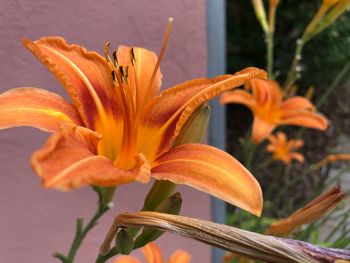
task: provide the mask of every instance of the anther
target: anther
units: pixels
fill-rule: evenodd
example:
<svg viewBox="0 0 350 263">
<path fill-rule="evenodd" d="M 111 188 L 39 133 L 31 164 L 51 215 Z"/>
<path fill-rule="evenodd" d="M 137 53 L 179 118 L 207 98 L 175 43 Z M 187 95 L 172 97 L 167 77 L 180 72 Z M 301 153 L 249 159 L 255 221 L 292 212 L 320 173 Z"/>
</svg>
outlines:
<svg viewBox="0 0 350 263">
<path fill-rule="evenodd" d="M 124 77 L 124 71 L 123 66 L 119 66 L 119 71 L 121 76 Z"/>
<path fill-rule="evenodd" d="M 114 70 L 112 70 L 111 73 L 113 87 L 115 87 L 116 83 L 117 83 L 116 76 Z"/>
<path fill-rule="evenodd" d="M 109 54 L 110 42 L 107 41 L 105 45 L 104 51 L 105 55 L 105 58 L 107 62 L 110 62 L 111 61 L 110 58 Z"/>
<path fill-rule="evenodd" d="M 117 52 L 115 49 L 112 53 L 113 58 L 113 62 L 116 67 L 118 66 L 118 63 Z"/>
<path fill-rule="evenodd" d="M 128 72 L 129 66 L 126 66 L 125 69 L 125 73 L 124 71 L 125 77 L 124 75 L 125 81 L 125 82 L 128 86 Z"/>
<path fill-rule="evenodd" d="M 132 47 L 129 52 L 130 58 L 132 65 L 136 64 L 135 63 L 135 57 L 134 50 Z"/>
</svg>

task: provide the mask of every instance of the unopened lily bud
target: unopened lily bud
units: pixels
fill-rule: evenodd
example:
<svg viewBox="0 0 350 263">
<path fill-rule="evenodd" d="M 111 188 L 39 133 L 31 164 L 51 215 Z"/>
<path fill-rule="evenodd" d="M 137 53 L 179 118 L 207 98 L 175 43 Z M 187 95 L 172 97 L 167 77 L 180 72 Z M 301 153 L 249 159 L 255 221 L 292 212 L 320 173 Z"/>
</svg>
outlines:
<svg viewBox="0 0 350 263">
<path fill-rule="evenodd" d="M 274 32 L 275 30 L 275 22 L 276 10 L 279 3 L 279 0 L 269 0 L 269 30 L 270 32 Z"/>
<path fill-rule="evenodd" d="M 128 232 L 128 231 L 124 229 L 120 229 L 116 236 L 115 243 L 116 241 L 116 248 L 119 253 L 124 255 L 128 255 L 133 251 L 134 247 L 134 241 L 132 237 Z"/>
<path fill-rule="evenodd" d="M 305 98 L 311 101 L 313 97 L 315 92 L 315 88 L 314 86 L 310 86 L 307 90 L 306 95 L 305 93 Z"/>
<path fill-rule="evenodd" d="M 332 6 L 336 4 L 342 0 L 323 0 L 323 4 L 327 6 Z"/>
<path fill-rule="evenodd" d="M 307 27 L 302 37 L 305 42 L 309 40 L 321 32 L 327 27 L 331 24 L 341 15 L 346 11 L 350 4 L 350 0 L 324 0 L 318 11 L 313 18 Z"/>
<path fill-rule="evenodd" d="M 316 33 L 318 33 L 325 29 L 325 28 L 331 24 L 341 15 L 349 8 L 350 4 L 350 0 L 342 0 L 338 1 L 332 1 L 337 3 L 334 6 L 324 17 L 321 24 L 316 28 Z"/>
<path fill-rule="evenodd" d="M 280 2 L 279 0 L 269 0 L 269 3 L 270 7 L 273 6 L 278 6 Z"/>
<path fill-rule="evenodd" d="M 178 145 L 188 143 L 200 143 L 203 138 L 209 123 L 210 117 L 210 106 L 208 105 L 203 105 L 194 111 L 191 116 L 187 121 L 180 133 L 176 139 L 174 145 Z"/>
<path fill-rule="evenodd" d="M 176 193 L 175 193 L 162 202 L 155 210 L 157 212 L 167 213 L 172 214 L 179 214 L 181 209 L 182 202 L 182 198 L 180 193 L 178 192 Z"/>
<path fill-rule="evenodd" d="M 265 9 L 263 4 L 262 0 L 252 0 L 252 4 L 254 8 L 255 13 L 258 20 L 261 25 L 263 30 L 265 33 L 268 32 L 269 28 L 266 17 Z"/>
<path fill-rule="evenodd" d="M 182 202 L 181 194 L 179 193 L 175 193 L 169 197 L 160 204 L 159 205 L 155 210 L 157 212 L 172 214 L 178 215 L 180 213 Z M 154 229 L 144 228 L 135 241 L 135 248 L 142 247 L 148 243 L 153 241 L 159 238 L 164 232 L 159 230 Z"/>
<path fill-rule="evenodd" d="M 191 143 L 197 143 L 201 142 L 207 128 L 209 122 L 210 116 L 210 105 L 203 105 L 194 111 L 181 130 L 180 134 L 179 134 L 174 143 L 174 146 L 182 144 Z M 176 185 L 169 181 L 156 181 L 148 193 L 145 199 L 144 205 L 142 211 L 153 211 L 159 204 L 173 193 Z"/>
</svg>

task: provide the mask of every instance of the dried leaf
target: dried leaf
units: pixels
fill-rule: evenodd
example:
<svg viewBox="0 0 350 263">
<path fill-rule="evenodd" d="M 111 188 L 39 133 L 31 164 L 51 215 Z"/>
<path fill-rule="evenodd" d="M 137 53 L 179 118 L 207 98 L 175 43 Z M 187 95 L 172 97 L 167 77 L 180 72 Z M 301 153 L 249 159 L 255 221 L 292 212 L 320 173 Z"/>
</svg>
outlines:
<svg viewBox="0 0 350 263">
<path fill-rule="evenodd" d="M 239 229 L 225 225 L 203 220 L 186 217 L 153 212 L 141 212 L 134 214 L 127 213 L 117 216 L 105 239 L 100 249 L 100 254 L 107 254 L 110 248 L 110 244 L 114 237 L 119 227 L 141 226 L 152 227 L 163 230 L 206 243 L 212 246 L 219 247 L 240 255 L 267 262 L 306 262 L 310 263 L 317 262 L 334 262 L 337 260 L 350 260 L 350 251 L 341 249 L 323 248 L 301 241 L 264 235 Z"/>
</svg>

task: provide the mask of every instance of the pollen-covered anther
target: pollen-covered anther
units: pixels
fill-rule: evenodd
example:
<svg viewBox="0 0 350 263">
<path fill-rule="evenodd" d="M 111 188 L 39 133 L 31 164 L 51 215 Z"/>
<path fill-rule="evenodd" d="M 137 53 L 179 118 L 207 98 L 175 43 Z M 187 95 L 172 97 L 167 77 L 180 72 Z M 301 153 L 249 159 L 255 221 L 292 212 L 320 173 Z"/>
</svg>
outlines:
<svg viewBox="0 0 350 263">
<path fill-rule="evenodd" d="M 126 84 L 128 84 L 128 66 L 124 67 L 123 66 L 119 66 L 119 73 L 121 77 L 122 82 Z"/>
<path fill-rule="evenodd" d="M 131 64 L 134 65 L 135 65 L 135 59 L 134 48 L 131 48 L 129 52 Z"/>
<path fill-rule="evenodd" d="M 113 65 L 116 67 L 118 67 L 118 63 L 119 65 L 117 55 L 117 50 L 114 50 L 112 53 L 113 61 Z"/>
<path fill-rule="evenodd" d="M 109 49 L 111 44 L 109 44 L 111 43 L 107 41 L 104 48 L 105 58 L 108 63 L 112 62 L 111 61 L 109 54 Z"/>
</svg>

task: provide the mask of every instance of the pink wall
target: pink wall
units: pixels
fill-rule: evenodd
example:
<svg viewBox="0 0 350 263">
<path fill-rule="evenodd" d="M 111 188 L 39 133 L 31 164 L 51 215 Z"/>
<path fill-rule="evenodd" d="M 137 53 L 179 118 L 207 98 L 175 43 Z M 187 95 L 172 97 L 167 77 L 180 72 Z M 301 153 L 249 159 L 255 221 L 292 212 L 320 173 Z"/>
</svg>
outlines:
<svg viewBox="0 0 350 263">
<path fill-rule="evenodd" d="M 206 76 L 206 59 L 205 0 L 160 0 L 146 1 L 106 0 L 102 1 L 86 0 L 82 1 L 62 0 L 45 1 L 35 0 L 1 0 L 0 5 L 0 69 L 0 92 L 16 87 L 31 86 L 44 88 L 64 95 L 63 89 L 54 78 L 21 44 L 21 37 L 33 39 L 48 35 L 63 35 L 70 43 L 79 43 L 90 49 L 102 52 L 106 39 L 115 47 L 120 44 L 137 45 L 158 51 L 168 17 L 173 16 L 175 20 L 170 41 L 162 67 L 165 87 L 193 78 Z M 0 131 L 0 174 L 1 178 L 0 191 L 0 262 L 20 263 L 25 262 L 58 262 L 49 255 L 55 250 L 66 252 L 70 245 L 74 230 L 74 221 L 77 216 L 87 217 L 92 213 L 96 203 L 95 194 L 87 188 L 68 193 L 64 193 L 42 189 L 38 177 L 32 172 L 28 162 L 32 151 L 41 147 L 48 134 L 29 128 L 18 128 Z M 77 257 L 76 262 L 93 262 L 99 245 L 113 217 L 122 211 L 136 211 L 142 206 L 142 197 L 150 186 L 140 185 L 136 183 L 119 188 L 115 200 L 115 206 L 91 233 Z M 209 262 L 210 248 L 199 243 L 168 235 L 160 240 L 160 244 L 166 256 L 179 247 L 187 249 L 192 253 L 194 262 Z M 209 197 L 190 188 L 180 187 L 184 199 L 183 214 L 203 218 L 209 218 Z"/>
</svg>

